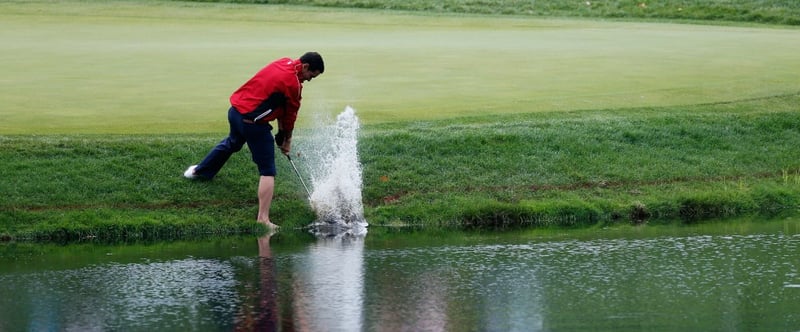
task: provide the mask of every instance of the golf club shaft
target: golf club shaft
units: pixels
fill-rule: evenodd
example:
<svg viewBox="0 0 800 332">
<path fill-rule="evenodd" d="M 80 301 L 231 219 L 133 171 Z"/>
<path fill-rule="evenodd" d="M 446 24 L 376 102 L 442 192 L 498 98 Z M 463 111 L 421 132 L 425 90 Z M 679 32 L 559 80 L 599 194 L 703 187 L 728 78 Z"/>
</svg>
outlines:
<svg viewBox="0 0 800 332">
<path fill-rule="evenodd" d="M 295 164 L 289 155 L 286 155 L 286 156 L 295 172 L 297 175 L 304 188 L 307 193 L 309 200 L 311 199 L 311 194 L 303 179 L 298 170 Z"/>
</svg>

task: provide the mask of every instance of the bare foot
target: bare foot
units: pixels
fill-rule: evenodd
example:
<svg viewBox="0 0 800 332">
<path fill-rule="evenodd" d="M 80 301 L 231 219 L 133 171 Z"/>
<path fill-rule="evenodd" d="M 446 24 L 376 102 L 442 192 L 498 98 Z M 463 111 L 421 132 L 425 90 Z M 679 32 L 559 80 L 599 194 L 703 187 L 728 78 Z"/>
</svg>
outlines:
<svg viewBox="0 0 800 332">
<path fill-rule="evenodd" d="M 278 225 L 274 224 L 269 221 L 263 221 L 259 220 L 258 222 L 263 224 L 268 227 L 268 229 L 272 232 L 276 231 L 279 227 Z"/>
</svg>

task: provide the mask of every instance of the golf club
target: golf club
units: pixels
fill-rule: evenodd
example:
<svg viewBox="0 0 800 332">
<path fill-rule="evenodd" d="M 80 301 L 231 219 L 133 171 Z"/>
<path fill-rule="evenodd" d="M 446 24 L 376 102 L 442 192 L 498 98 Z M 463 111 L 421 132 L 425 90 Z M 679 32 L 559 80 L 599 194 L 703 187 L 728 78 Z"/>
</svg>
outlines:
<svg viewBox="0 0 800 332">
<path fill-rule="evenodd" d="M 311 200 L 311 194 L 297 168 L 291 157 L 287 154 L 286 156 L 295 172 L 297 175 L 304 188 L 307 193 L 309 201 Z"/>
</svg>

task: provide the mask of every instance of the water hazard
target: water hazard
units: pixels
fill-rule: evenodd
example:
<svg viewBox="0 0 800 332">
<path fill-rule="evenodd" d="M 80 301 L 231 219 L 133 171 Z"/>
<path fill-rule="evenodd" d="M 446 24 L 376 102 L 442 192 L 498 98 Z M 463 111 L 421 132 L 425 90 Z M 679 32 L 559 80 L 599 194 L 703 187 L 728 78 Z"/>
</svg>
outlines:
<svg viewBox="0 0 800 332">
<path fill-rule="evenodd" d="M 594 230 L 590 232 L 474 234 L 466 233 L 407 233 L 372 235 L 364 237 L 294 237 L 279 233 L 271 237 L 230 239 L 151 245 L 106 246 L 87 244 L 63 247 L 7 244 L 0 248 L 0 330 L 187 330 L 202 331 L 266 329 L 328 331 L 537 331 L 572 330 L 621 331 L 662 330 L 741 330 L 796 331 L 800 328 L 800 220 L 756 223 L 733 227 L 638 228 L 625 231 Z"/>
</svg>

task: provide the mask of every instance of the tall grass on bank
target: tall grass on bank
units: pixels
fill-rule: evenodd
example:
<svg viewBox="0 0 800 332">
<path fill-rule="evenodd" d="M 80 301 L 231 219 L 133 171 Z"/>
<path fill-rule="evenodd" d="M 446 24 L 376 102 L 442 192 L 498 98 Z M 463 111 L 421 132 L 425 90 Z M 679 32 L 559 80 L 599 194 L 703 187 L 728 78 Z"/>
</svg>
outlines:
<svg viewBox="0 0 800 332">
<path fill-rule="evenodd" d="M 81 136 L 0 136 L 0 191 L 4 195 L 0 202 L 0 234 L 17 238 L 62 240 L 82 238 L 127 239 L 178 238 L 260 232 L 265 230 L 255 223 L 256 207 L 257 171 L 245 153 L 235 155 L 217 179 L 210 182 L 191 182 L 182 177 L 182 170 L 199 160 L 220 138 L 215 136 Z M 274 212 L 287 224 L 298 224 L 314 218 L 298 190 L 294 191 L 290 183 L 283 182 L 276 190 Z M 284 164 L 278 163 L 281 174 L 291 174 Z"/>
<path fill-rule="evenodd" d="M 634 223 L 679 220 L 687 222 L 752 214 L 773 215 L 796 211 L 800 205 L 800 94 L 747 101 L 679 107 L 563 112 L 463 118 L 453 120 L 371 125 L 363 127 L 359 149 L 364 169 L 364 199 L 367 220 L 373 225 L 414 225 L 464 228 L 592 225 L 600 223 Z M 219 137 L 207 135 L 69 136 L 0 136 L 0 233 L 4 239 L 65 239 L 88 238 L 119 239 L 185 238 L 210 234 L 254 233 L 264 230 L 254 222 L 256 210 L 256 172 L 246 152 L 235 155 L 216 180 L 196 183 L 181 178 L 182 169 L 201 158 Z M 285 160 L 278 160 L 279 174 L 272 219 L 288 229 L 302 227 L 314 220 L 302 189 Z M 304 133 L 299 132 L 295 151 L 302 153 Z"/>
<path fill-rule="evenodd" d="M 456 122 L 422 122 L 405 126 L 372 127 L 363 141 L 362 156 L 365 165 L 365 197 L 372 209 L 373 220 L 484 226 L 488 225 L 565 225 L 615 221 L 638 222 L 645 220 L 683 220 L 687 222 L 756 212 L 769 214 L 797 209 L 800 190 L 800 114 L 798 110 L 798 95 L 730 103 L 653 109 L 636 109 L 461 119 Z"/>
<path fill-rule="evenodd" d="M 223 2 L 302 5 L 326 7 L 359 8 L 418 11 L 446 13 L 489 14 L 537 16 L 614 18 L 726 21 L 765 23 L 789 25 L 800 25 L 800 2 L 792 0 L 776 0 L 756 1 L 740 0 L 728 1 L 706 0 L 623 0 L 609 1 L 575 0 L 568 1 L 560 0 L 442 0 L 220 0 L 193 0 L 201 2 Z"/>
</svg>

